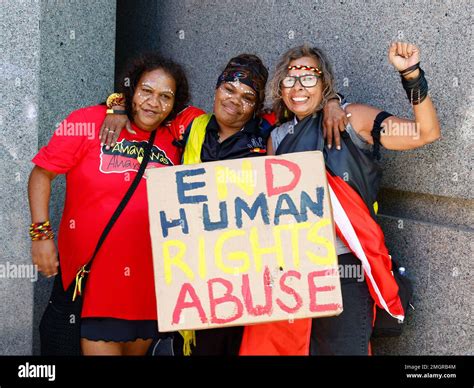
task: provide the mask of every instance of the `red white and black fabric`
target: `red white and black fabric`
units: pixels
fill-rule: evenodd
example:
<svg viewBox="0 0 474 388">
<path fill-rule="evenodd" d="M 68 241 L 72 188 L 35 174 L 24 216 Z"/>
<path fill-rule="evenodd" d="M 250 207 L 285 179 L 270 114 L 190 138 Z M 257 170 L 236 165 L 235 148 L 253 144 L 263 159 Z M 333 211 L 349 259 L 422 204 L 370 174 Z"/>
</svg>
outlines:
<svg viewBox="0 0 474 388">
<path fill-rule="evenodd" d="M 404 320 L 404 311 L 398 293 L 398 286 L 393 276 L 391 258 L 386 247 L 383 232 L 372 216 L 366 204 L 357 191 L 340 177 L 327 171 L 327 177 L 337 235 L 362 263 L 369 290 L 373 299 L 377 305 L 399 320 Z M 241 348 L 240 355 L 309 355 L 311 327 L 311 319 L 301 319 L 290 323 L 286 321 L 248 326 L 245 327 Z M 308 144 L 321 144 L 321 139 L 308 139 L 308 137 L 320 132 L 320 128 L 315 128 L 310 124 L 300 123 L 306 127 L 299 133 L 295 127 L 296 136 L 292 136 L 293 145 L 285 147 L 284 151 L 280 149 L 285 139 L 281 143 L 277 150 L 277 154 L 292 152 L 308 151 Z M 313 124 L 322 120 L 312 119 Z"/>
<path fill-rule="evenodd" d="M 331 201 L 333 209 L 333 215 L 337 234 L 354 254 L 361 260 L 370 292 L 377 305 L 385 310 L 392 316 L 400 320 L 404 320 L 404 311 L 398 293 L 398 286 L 392 274 L 392 262 L 386 246 L 382 229 L 371 216 L 366 205 L 354 189 L 353 189 L 341 178 L 327 173 Z"/>
<path fill-rule="evenodd" d="M 328 183 L 337 235 L 361 261 L 363 266 L 370 293 L 376 304 L 398 319 L 404 320 L 404 311 L 398 293 L 398 287 L 391 271 L 392 265 L 390 256 L 384 242 L 383 231 L 370 215 L 367 207 L 358 194 L 341 178 L 327 173 Z M 311 324 L 311 319 L 300 319 L 291 323 L 286 321 L 248 326 L 245 327 L 241 348 L 240 355 L 309 355 Z"/>
</svg>

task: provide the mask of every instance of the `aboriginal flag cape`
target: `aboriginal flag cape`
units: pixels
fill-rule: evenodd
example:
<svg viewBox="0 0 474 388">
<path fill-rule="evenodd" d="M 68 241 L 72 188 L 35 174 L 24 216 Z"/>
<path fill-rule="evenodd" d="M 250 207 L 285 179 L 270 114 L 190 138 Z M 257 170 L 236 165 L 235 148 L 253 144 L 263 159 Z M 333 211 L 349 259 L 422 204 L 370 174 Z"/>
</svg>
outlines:
<svg viewBox="0 0 474 388">
<path fill-rule="evenodd" d="M 355 255 L 361 260 L 370 293 L 376 304 L 397 319 L 404 320 L 404 311 L 398 293 L 398 287 L 391 271 L 392 267 L 391 258 L 385 245 L 383 231 L 375 220 L 373 208 L 380 179 L 380 168 L 372 157 L 355 146 L 347 132 L 342 132 L 342 150 L 328 149 L 324 144 L 322 133 L 322 114 L 308 117 L 298 123 L 291 132 L 287 134 L 276 150 L 277 155 L 296 152 L 319 150 L 324 154 L 330 196 L 337 235 Z M 309 355 L 310 349 L 311 319 L 300 319 L 292 322 L 284 321 L 246 326 L 239 355 Z M 347 181 L 342 178 L 349 177 Z"/>
</svg>

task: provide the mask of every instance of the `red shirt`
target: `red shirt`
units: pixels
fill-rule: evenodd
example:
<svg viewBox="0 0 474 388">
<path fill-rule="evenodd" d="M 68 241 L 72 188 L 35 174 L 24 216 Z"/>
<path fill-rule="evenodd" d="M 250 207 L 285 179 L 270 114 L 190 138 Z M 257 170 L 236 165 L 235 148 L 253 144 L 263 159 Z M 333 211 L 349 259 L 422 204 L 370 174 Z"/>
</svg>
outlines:
<svg viewBox="0 0 474 388">
<path fill-rule="evenodd" d="M 136 136 L 123 129 L 115 146 L 108 151 L 100 145 L 98 134 L 106 113 L 106 106 L 93 106 L 73 111 L 55 132 L 48 145 L 42 148 L 32 161 L 37 165 L 49 171 L 66 175 L 66 195 L 64 209 L 58 235 L 58 247 L 64 286 L 67 288 L 74 278 L 78 269 L 90 259 L 102 231 L 135 177 L 143 149 L 150 134 L 133 125 Z M 140 183 L 130 201 L 112 229 L 94 260 L 87 282 L 82 317 L 108 317 L 135 320 L 157 320 L 151 243 L 150 239 L 145 177 Z M 183 111 L 169 125 L 158 128 L 150 161 L 147 168 L 157 168 L 181 163 L 181 150 L 172 144 L 182 128 L 204 112 L 196 108 L 190 107 Z"/>
</svg>

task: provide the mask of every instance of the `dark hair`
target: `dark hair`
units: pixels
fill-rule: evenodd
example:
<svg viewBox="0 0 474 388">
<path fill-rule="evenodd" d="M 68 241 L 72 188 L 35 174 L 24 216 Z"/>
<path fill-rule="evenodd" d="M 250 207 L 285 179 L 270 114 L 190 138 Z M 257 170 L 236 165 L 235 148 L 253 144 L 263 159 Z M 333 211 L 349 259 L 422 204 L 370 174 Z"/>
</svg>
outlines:
<svg viewBox="0 0 474 388">
<path fill-rule="evenodd" d="M 129 65 L 121 84 L 120 90 L 125 96 L 125 108 L 128 116 L 131 121 L 133 120 L 133 113 L 132 104 L 133 98 L 138 82 L 143 74 L 154 70 L 161 69 L 173 78 L 176 84 L 175 102 L 172 111 L 165 120 L 168 121 L 174 119 L 178 113 L 184 109 L 189 104 L 190 96 L 188 81 L 184 70 L 181 65 L 168 58 L 163 57 L 157 53 L 146 53 L 133 60 Z"/>
<path fill-rule="evenodd" d="M 259 114 L 262 110 L 265 99 L 265 93 L 266 83 L 268 79 L 268 71 L 259 57 L 253 54 L 244 53 L 230 59 L 225 68 L 223 74 L 229 69 L 234 69 L 243 68 L 250 72 L 250 77 L 255 90 L 257 94 L 257 103 L 255 107 L 255 113 Z"/>
</svg>

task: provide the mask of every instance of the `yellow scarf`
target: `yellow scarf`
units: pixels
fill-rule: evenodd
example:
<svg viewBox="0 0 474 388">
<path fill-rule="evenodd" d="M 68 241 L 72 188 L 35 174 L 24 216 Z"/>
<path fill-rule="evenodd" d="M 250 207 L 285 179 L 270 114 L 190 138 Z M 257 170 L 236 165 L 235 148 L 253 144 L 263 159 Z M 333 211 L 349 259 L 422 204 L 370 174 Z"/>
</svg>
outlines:
<svg viewBox="0 0 474 388">
<path fill-rule="evenodd" d="M 200 156 L 206 132 L 206 128 L 212 116 L 211 114 L 203 114 L 193 120 L 183 156 L 182 164 L 194 164 L 201 163 L 201 159 Z M 191 355 L 191 344 L 196 346 L 196 336 L 194 330 L 180 330 L 179 332 L 183 338 L 184 342 L 183 347 L 183 354 L 187 356 Z"/>
</svg>

